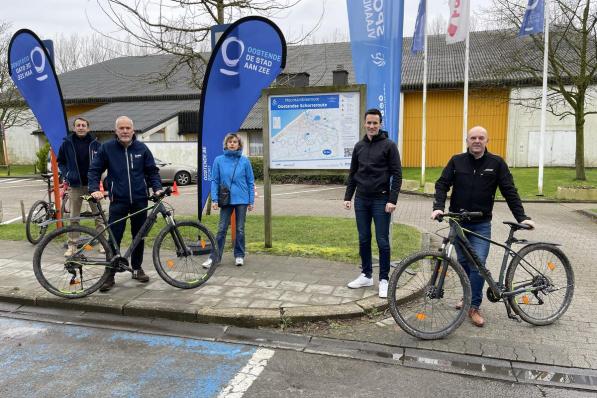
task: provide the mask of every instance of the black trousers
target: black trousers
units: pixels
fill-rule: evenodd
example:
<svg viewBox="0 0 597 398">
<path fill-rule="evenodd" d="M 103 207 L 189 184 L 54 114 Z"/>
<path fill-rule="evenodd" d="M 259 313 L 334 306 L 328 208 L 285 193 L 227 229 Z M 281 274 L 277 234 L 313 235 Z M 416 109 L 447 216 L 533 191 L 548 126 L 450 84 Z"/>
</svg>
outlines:
<svg viewBox="0 0 597 398">
<path fill-rule="evenodd" d="M 147 200 L 130 203 L 128 202 L 111 202 L 109 209 L 109 223 L 111 224 L 120 219 L 147 207 Z M 133 239 L 140 230 L 147 218 L 147 210 L 141 212 L 130 218 L 131 224 L 131 235 Z M 131 267 L 134 269 L 140 269 L 143 261 L 144 245 L 144 239 L 134 250 L 131 257 Z M 111 226 L 110 228 L 118 245 L 120 246 L 124 233 L 126 225 L 126 219 Z"/>
</svg>

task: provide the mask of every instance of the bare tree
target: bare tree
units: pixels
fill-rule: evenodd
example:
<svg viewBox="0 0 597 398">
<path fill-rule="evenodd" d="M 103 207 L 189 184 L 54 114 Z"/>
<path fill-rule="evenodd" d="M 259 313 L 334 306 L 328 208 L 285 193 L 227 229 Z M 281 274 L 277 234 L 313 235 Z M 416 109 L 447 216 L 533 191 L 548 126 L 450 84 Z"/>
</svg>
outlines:
<svg viewBox="0 0 597 398">
<path fill-rule="evenodd" d="M 55 66 L 58 74 L 64 73 L 73 70 L 105 61 L 111 59 L 123 56 L 139 56 L 151 54 L 149 49 L 133 45 L 130 40 L 115 40 L 97 33 L 90 34 L 92 35 L 83 36 L 76 34 L 72 34 L 68 36 L 61 34 L 54 39 Z"/>
<path fill-rule="evenodd" d="M 4 63 L 0 68 L 0 122 L 2 125 L 2 133 L 6 129 L 13 127 L 23 126 L 29 123 L 33 120 L 33 116 L 27 106 L 14 84 L 10 76 L 8 64 Z M 8 58 L 8 49 L 12 33 L 10 24 L 6 22 L 0 21 L 0 57 L 5 63 Z M 5 157 L 4 152 L 5 150 L 3 140 L 0 138 L 0 162 L 4 162 Z"/>
<path fill-rule="evenodd" d="M 199 88 L 204 68 L 208 61 L 210 30 L 212 25 L 228 23 L 247 15 L 259 15 L 269 17 L 282 15 L 290 8 L 298 4 L 303 0 L 162 0 L 158 1 L 146 0 L 96 0 L 99 6 L 119 30 L 118 34 L 124 34 L 132 38 L 135 45 L 160 53 L 171 54 L 175 56 L 166 70 L 158 78 L 166 81 L 182 68 L 188 68 L 191 74 L 191 81 Z M 322 17 L 311 31 L 304 35 L 307 36 L 318 27 Z"/>
<path fill-rule="evenodd" d="M 549 111 L 560 118 L 575 117 L 576 142 L 575 163 L 577 180 L 586 180 L 584 160 L 584 128 L 586 115 L 597 114 L 596 107 L 587 106 L 592 100 L 590 89 L 597 81 L 597 0 L 552 0 L 550 11 L 551 19 L 548 52 L 549 76 L 548 80 L 549 94 Z M 510 66 L 506 69 L 499 71 L 505 75 L 516 71 L 528 74 L 537 82 L 542 81 L 544 41 L 543 35 L 534 35 L 530 39 L 520 40 L 516 50 L 511 53 Z M 493 0 L 493 18 L 498 27 L 509 28 L 510 32 L 519 30 L 527 4 L 527 0 Z M 535 109 L 538 105 L 538 97 L 527 99 L 521 104 Z"/>
</svg>

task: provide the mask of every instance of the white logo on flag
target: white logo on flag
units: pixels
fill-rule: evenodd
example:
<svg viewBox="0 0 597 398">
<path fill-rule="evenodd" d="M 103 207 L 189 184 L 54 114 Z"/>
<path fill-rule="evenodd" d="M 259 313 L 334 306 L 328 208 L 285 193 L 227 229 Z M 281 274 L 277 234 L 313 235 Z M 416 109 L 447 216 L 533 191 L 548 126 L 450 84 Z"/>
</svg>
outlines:
<svg viewBox="0 0 597 398">
<path fill-rule="evenodd" d="M 236 37 L 231 36 L 226 39 L 222 44 L 222 57 L 225 64 L 230 68 L 235 68 L 241 58 L 244 51 L 244 43 Z M 230 59 L 227 54 L 228 46 L 231 42 L 236 42 L 240 47 L 240 53 L 238 54 L 238 58 Z M 238 75 L 238 73 L 240 72 L 222 68 L 221 67 L 220 72 L 228 76 Z"/>
<path fill-rule="evenodd" d="M 465 40 L 469 30 L 470 16 L 470 0 L 450 0 L 449 3 L 450 13 L 446 38 L 446 43 L 451 44 L 463 41 Z"/>
<path fill-rule="evenodd" d="M 43 73 L 45 69 L 46 59 L 44 51 L 39 47 L 34 47 L 30 54 L 30 56 L 31 62 L 34 67 L 34 68 L 38 74 L 39 74 Z M 41 61 L 41 65 L 36 65 L 34 61 L 34 53 L 39 53 Z M 41 81 L 47 80 L 48 74 L 44 74 L 36 77 L 36 80 Z"/>
<path fill-rule="evenodd" d="M 379 52 L 378 52 L 374 54 L 371 54 L 371 57 L 372 61 L 376 66 L 381 67 L 385 66 L 386 63 L 384 57 L 383 53 Z"/>
</svg>

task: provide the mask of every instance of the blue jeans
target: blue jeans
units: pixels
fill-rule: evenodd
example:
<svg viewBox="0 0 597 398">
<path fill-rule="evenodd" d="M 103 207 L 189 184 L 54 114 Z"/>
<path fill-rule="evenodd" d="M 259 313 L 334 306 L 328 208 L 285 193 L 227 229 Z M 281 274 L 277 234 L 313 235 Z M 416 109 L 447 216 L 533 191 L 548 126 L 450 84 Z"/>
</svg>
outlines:
<svg viewBox="0 0 597 398">
<path fill-rule="evenodd" d="M 236 235 L 234 245 L 234 257 L 239 257 L 244 258 L 245 254 L 245 223 L 248 204 L 240 204 L 238 205 L 232 205 L 220 208 L 220 217 L 216 239 L 219 251 L 212 254 L 212 260 L 220 262 L 223 254 L 227 231 L 230 223 L 232 212 L 234 210 L 236 217 Z M 217 254 L 217 258 L 213 257 Z"/>
<path fill-rule="evenodd" d="M 372 277 L 371 223 L 373 219 L 375 226 L 376 239 L 379 252 L 380 270 L 379 280 L 383 279 L 388 280 L 388 276 L 390 267 L 390 253 L 389 230 L 391 219 L 391 213 L 385 212 L 385 207 L 387 203 L 387 199 L 373 199 L 356 196 L 354 202 L 354 206 L 359 239 L 359 252 L 362 264 L 362 271 L 368 279 Z"/>
<path fill-rule="evenodd" d="M 471 308 L 479 309 L 482 302 L 483 293 L 484 280 L 475 267 L 469 265 L 468 260 L 458 245 L 456 247 L 458 262 L 462 265 L 468 276 L 471 286 L 472 293 Z M 481 262 L 484 267 L 490 248 L 490 243 L 470 234 L 467 233 L 466 236 Z M 491 221 L 476 223 L 461 223 L 462 227 L 487 238 L 491 240 Z"/>
</svg>

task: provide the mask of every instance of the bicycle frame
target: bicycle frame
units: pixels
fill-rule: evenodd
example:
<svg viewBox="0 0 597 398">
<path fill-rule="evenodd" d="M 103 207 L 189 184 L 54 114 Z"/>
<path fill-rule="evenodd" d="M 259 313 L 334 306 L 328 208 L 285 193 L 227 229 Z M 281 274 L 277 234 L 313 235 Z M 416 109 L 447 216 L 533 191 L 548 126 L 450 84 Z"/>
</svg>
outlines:
<svg viewBox="0 0 597 398">
<path fill-rule="evenodd" d="M 162 201 L 161 197 L 157 202 L 129 215 L 110 223 L 108 221 L 103 210 L 100 202 L 96 202 L 99 214 L 104 222 L 104 228 L 99 232 L 94 235 L 91 241 L 93 242 L 106 231 L 109 237 L 108 242 L 114 253 L 113 257 L 108 261 L 90 261 L 85 264 L 90 265 L 96 265 L 100 266 L 111 267 L 114 259 L 120 257 L 127 259 L 130 258 L 135 248 L 139 245 L 156 223 L 158 214 L 162 215 L 168 225 L 176 225 L 171 212 L 167 210 Z M 120 248 L 110 228 L 113 225 L 120 222 L 124 222 L 128 219 L 145 211 L 149 211 L 147 218 L 124 255 L 121 255 Z M 174 229 L 173 234 L 173 238 L 177 246 L 177 254 L 189 255 L 186 248 L 182 245 L 183 240 L 178 230 Z M 119 267 L 130 272 L 132 268 L 119 263 Z M 179 248 L 184 248 L 184 253 L 179 253 Z M 74 255 L 76 256 L 82 249 L 79 249 Z"/>
</svg>

